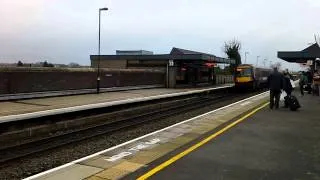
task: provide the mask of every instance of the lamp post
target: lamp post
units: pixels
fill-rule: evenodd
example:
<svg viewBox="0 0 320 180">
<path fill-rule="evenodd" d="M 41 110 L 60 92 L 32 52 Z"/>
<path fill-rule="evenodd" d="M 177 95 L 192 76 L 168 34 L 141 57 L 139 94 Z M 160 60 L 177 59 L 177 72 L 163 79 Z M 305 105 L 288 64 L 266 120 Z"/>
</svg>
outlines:
<svg viewBox="0 0 320 180">
<path fill-rule="evenodd" d="M 97 94 L 101 93 L 100 92 L 100 39 L 101 35 L 100 31 L 101 29 L 101 11 L 106 11 L 109 9 L 107 8 L 100 8 L 99 11 L 99 28 L 98 43 L 98 63 L 97 78 L 97 87 L 96 85 Z"/>
<path fill-rule="evenodd" d="M 266 63 L 267 59 L 265 58 L 263 62 L 264 66 L 265 67 L 266 67 Z"/>
<path fill-rule="evenodd" d="M 245 63 L 246 65 L 247 58 L 247 54 L 249 54 L 249 52 L 245 52 Z"/>
<path fill-rule="evenodd" d="M 257 56 L 256 65 L 257 67 L 258 65 L 258 63 L 260 56 Z"/>
</svg>

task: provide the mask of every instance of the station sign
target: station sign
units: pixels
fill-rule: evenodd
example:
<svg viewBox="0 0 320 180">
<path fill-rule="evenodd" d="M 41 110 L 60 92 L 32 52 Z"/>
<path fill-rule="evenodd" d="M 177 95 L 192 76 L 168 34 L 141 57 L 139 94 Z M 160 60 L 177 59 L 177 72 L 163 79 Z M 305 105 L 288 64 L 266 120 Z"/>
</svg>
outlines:
<svg viewBox="0 0 320 180">
<path fill-rule="evenodd" d="M 174 61 L 173 60 L 169 60 L 169 66 L 174 66 Z"/>
<path fill-rule="evenodd" d="M 209 62 L 204 64 L 208 67 L 217 67 L 217 65 L 218 64 Z"/>
</svg>

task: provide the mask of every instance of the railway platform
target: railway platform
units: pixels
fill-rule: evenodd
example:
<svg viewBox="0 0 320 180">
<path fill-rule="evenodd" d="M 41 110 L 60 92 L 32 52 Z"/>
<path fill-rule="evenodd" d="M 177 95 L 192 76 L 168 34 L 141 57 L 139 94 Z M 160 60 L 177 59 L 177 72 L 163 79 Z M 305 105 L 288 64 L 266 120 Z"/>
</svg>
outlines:
<svg viewBox="0 0 320 180">
<path fill-rule="evenodd" d="M 131 177 L 156 179 L 213 179 L 222 180 L 275 179 L 320 179 L 320 145 L 319 141 L 320 137 L 320 99 L 310 95 L 298 98 L 303 106 L 299 111 L 295 112 L 290 111 L 284 108 L 277 110 L 270 110 L 266 104 L 259 107 L 264 107 L 258 112 L 252 111 L 238 119 L 239 124 L 233 127 L 228 127 L 219 131 L 214 131 L 208 136 L 200 141 L 194 143 L 189 147 L 178 150 L 176 154 L 172 156 L 167 156 L 162 162 L 155 165 L 150 168 L 145 168 Z M 220 133 L 217 137 L 212 135 L 217 135 Z"/>
<path fill-rule="evenodd" d="M 295 112 L 282 108 L 278 110 L 270 110 L 267 104 L 269 93 L 267 92 L 237 102 L 155 132 L 61 166 L 27 178 L 28 179 L 89 179 L 93 180 L 116 179 L 213 179 L 221 180 L 246 179 L 320 179 L 320 173 L 320 133 L 320 120 L 319 116 L 320 104 L 320 99 L 310 95 L 299 97 L 302 107 L 299 111 Z"/>
<path fill-rule="evenodd" d="M 140 102 L 152 100 L 172 97 L 176 97 L 184 95 L 189 95 L 208 91 L 212 91 L 220 89 L 229 88 L 234 86 L 234 84 L 222 84 L 224 85 L 219 85 L 207 87 L 189 88 L 170 89 L 164 88 L 140 89 L 133 90 L 133 89 L 125 91 L 108 92 L 97 94 L 88 94 L 67 96 L 53 97 L 47 97 L 43 98 L 31 99 L 8 101 L 4 101 L 0 102 L 0 123 L 39 117 L 66 113 L 91 109 L 111 106 L 129 103 Z"/>
</svg>

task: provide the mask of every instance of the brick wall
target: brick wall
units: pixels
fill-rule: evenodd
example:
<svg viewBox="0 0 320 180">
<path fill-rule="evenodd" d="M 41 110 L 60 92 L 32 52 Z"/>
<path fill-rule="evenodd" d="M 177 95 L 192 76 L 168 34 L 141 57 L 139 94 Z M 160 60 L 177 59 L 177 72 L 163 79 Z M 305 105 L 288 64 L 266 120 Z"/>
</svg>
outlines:
<svg viewBox="0 0 320 180">
<path fill-rule="evenodd" d="M 87 71 L 81 70 L 65 70 L 61 71 L 54 69 L 47 68 L 49 69 L 38 71 L 40 70 L 20 70 L 12 70 L 0 71 L 0 94 L 24 93 L 40 91 L 55 91 L 66 90 L 79 89 L 96 88 L 96 79 L 97 73 L 91 69 Z M 165 73 L 160 71 L 138 70 L 102 70 L 101 73 L 101 87 L 106 87 L 143 85 L 164 84 L 165 82 Z"/>
</svg>

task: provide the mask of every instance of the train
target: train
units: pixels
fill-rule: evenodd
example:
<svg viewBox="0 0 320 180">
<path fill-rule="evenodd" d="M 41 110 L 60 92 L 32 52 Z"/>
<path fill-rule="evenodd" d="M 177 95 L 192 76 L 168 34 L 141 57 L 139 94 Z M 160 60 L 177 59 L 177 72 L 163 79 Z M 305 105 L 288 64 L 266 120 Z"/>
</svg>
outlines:
<svg viewBox="0 0 320 180">
<path fill-rule="evenodd" d="M 241 64 L 236 67 L 235 72 L 234 80 L 236 88 L 243 89 L 250 89 L 254 90 L 258 89 L 265 88 L 268 86 L 268 76 L 272 73 L 272 69 L 256 67 L 252 66 L 254 65 L 246 64 Z"/>
</svg>

